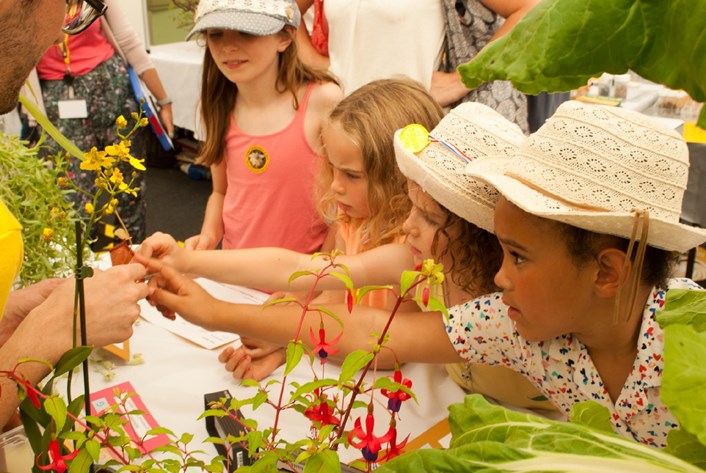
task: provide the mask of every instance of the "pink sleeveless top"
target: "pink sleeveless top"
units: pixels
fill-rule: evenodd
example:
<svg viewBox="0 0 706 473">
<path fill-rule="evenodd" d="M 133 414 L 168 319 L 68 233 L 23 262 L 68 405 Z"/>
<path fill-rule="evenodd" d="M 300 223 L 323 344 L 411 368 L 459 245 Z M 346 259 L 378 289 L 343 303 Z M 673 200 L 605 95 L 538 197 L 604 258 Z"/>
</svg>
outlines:
<svg viewBox="0 0 706 473">
<path fill-rule="evenodd" d="M 259 136 L 249 135 L 241 131 L 232 117 L 226 137 L 225 163 L 227 186 L 223 209 L 224 235 L 222 245 L 223 249 L 262 247 L 281 247 L 304 253 L 311 253 L 318 250 L 325 238 L 327 229 L 314 204 L 313 188 L 323 158 L 312 149 L 306 138 L 304 121 L 313 85 L 308 86 L 294 118 L 286 128 L 273 134 Z"/>
</svg>

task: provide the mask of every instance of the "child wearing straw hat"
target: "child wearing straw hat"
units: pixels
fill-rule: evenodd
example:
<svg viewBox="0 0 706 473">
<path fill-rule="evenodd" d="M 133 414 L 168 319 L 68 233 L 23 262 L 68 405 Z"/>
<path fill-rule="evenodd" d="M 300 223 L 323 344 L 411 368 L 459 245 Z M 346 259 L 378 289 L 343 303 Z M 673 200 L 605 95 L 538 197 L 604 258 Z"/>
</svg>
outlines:
<svg viewBox="0 0 706 473">
<path fill-rule="evenodd" d="M 654 316 L 664 305 L 667 288 L 701 289 L 690 280 L 669 278 L 674 255 L 706 241 L 706 231 L 679 224 L 681 202 L 687 178 L 688 154 L 683 138 L 638 113 L 620 109 L 567 102 L 541 128 L 522 143 L 513 158 L 474 160 L 467 168 L 472 177 L 486 181 L 501 194 L 495 209 L 495 231 L 503 251 L 503 262 L 494 280 L 502 291 L 451 307 L 448 321 L 438 314 L 407 312 L 398 315 L 391 327 L 389 349 L 400 362 L 481 362 L 503 364 L 525 375 L 556 407 L 567 414 L 577 401 L 594 400 L 609 408 L 614 431 L 649 445 L 664 447 L 667 434 L 679 424 L 659 397 L 663 360 L 663 333 Z M 206 318 L 203 314 L 204 290 L 160 262 L 148 261 L 148 270 L 161 273 L 153 281 L 152 302 L 175 310 L 187 318 L 212 328 L 286 342 L 297 321 L 282 307 L 267 307 L 254 317 L 219 301 Z M 339 357 L 367 345 L 369 333 L 379 331 L 389 314 L 369 307 L 355 307 L 350 315 L 343 306 L 327 306 L 342 317 L 346 328 L 337 346 Z"/>
<path fill-rule="evenodd" d="M 412 269 L 423 260 L 431 258 L 443 264 L 447 275 L 440 298 L 449 306 L 498 289 L 492 281 L 502 259 L 500 247 L 492 233 L 493 207 L 498 194 L 465 174 L 465 167 L 471 159 L 481 159 L 487 156 L 512 156 L 524 136 L 519 128 L 488 107 L 480 104 L 468 103 L 453 109 L 430 134 L 422 125 L 413 124 L 398 132 L 394 141 L 397 165 L 408 181 L 408 194 L 412 203 L 412 211 L 403 226 L 407 239 L 405 243 L 384 245 L 356 255 L 341 255 L 335 260 L 349 269 L 356 285 L 395 284 L 403 271 Z M 181 269 L 236 284 L 260 287 L 272 290 L 306 290 L 311 282 L 303 277 L 288 284 L 289 274 L 323 263 L 308 256 L 281 249 L 234 250 L 222 251 L 216 259 L 203 252 L 192 253 L 181 250 L 161 237 L 151 237 L 146 243 L 143 252 L 151 250 Z M 506 404 L 518 407 L 552 409 L 550 403 L 532 401 L 541 394 L 520 375 L 503 367 L 463 364 L 448 365 L 451 377 L 468 390 L 482 393 Z M 269 374 L 283 359 L 266 371 L 262 369 L 266 351 L 243 346 L 236 349 L 228 348 L 219 357 L 236 378 L 253 377 L 259 379 Z M 341 288 L 341 281 L 335 278 L 325 278 L 319 284 L 319 289 Z M 403 145 L 424 145 L 423 151 L 415 154 Z M 256 271 L 233 271 L 233 268 L 249 267 L 256 263 L 260 269 Z"/>
</svg>

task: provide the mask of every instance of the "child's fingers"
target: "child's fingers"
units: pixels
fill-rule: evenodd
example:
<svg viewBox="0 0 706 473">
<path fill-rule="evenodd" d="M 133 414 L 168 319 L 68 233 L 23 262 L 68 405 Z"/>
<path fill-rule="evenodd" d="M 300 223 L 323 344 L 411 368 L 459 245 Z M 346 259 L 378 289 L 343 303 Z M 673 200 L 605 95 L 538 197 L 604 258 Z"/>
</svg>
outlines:
<svg viewBox="0 0 706 473">
<path fill-rule="evenodd" d="M 224 363 L 226 363 L 235 350 L 232 346 L 228 346 L 219 354 L 218 358 L 219 362 Z"/>
</svg>

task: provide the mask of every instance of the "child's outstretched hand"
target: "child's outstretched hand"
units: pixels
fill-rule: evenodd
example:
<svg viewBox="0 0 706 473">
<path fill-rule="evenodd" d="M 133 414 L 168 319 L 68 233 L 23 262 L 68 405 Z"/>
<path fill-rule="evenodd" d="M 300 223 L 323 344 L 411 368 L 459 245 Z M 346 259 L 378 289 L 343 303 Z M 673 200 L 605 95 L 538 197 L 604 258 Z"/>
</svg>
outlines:
<svg viewBox="0 0 706 473">
<path fill-rule="evenodd" d="M 189 250 L 208 250 L 217 248 L 218 241 L 214 238 L 206 234 L 199 234 L 188 238 L 185 241 L 185 248 Z"/>
<path fill-rule="evenodd" d="M 186 320 L 210 330 L 216 330 L 213 320 L 207 316 L 211 311 L 207 309 L 218 303 L 208 292 L 190 278 L 182 274 L 172 267 L 159 260 L 152 258 L 146 258 L 136 253 L 135 261 L 143 265 L 151 276 L 149 283 L 149 294 L 147 298 L 148 302 L 155 307 L 167 318 L 174 319 L 176 312 Z"/>
<path fill-rule="evenodd" d="M 219 356 L 219 360 L 224 364 L 227 371 L 231 372 L 232 376 L 237 380 L 248 379 L 259 381 L 273 373 L 277 368 L 286 362 L 286 354 L 285 349 L 277 345 L 261 342 L 263 346 L 254 348 L 243 345 L 237 348 L 229 347 L 223 350 Z M 273 347 L 274 351 L 269 351 L 266 347 Z M 255 341 L 250 340 L 246 340 L 251 343 Z"/>
<path fill-rule="evenodd" d="M 182 269 L 183 261 L 183 255 L 185 251 L 171 235 L 160 232 L 156 232 L 144 240 L 135 251 L 135 254 L 147 259 L 152 258 L 158 259 L 177 269 Z"/>
</svg>

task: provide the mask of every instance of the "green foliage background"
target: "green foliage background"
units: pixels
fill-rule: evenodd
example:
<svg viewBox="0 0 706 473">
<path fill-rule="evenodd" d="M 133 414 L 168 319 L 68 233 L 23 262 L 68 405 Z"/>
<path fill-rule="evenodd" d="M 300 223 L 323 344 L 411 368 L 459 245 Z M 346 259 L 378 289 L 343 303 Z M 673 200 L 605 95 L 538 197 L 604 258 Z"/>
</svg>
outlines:
<svg viewBox="0 0 706 473">
<path fill-rule="evenodd" d="M 458 68 L 467 87 L 476 88 L 484 82 L 503 79 L 510 80 L 517 89 L 528 94 L 536 94 L 542 91 L 554 92 L 571 90 L 586 84 L 588 79 L 604 72 L 621 74 L 631 70 L 643 77 L 673 89 L 683 89 L 698 103 L 706 99 L 706 0 L 543 0 L 518 23 L 510 33 L 488 45 L 470 62 Z M 699 116 L 698 123 L 701 128 L 706 128 L 706 106 Z"/>
</svg>

